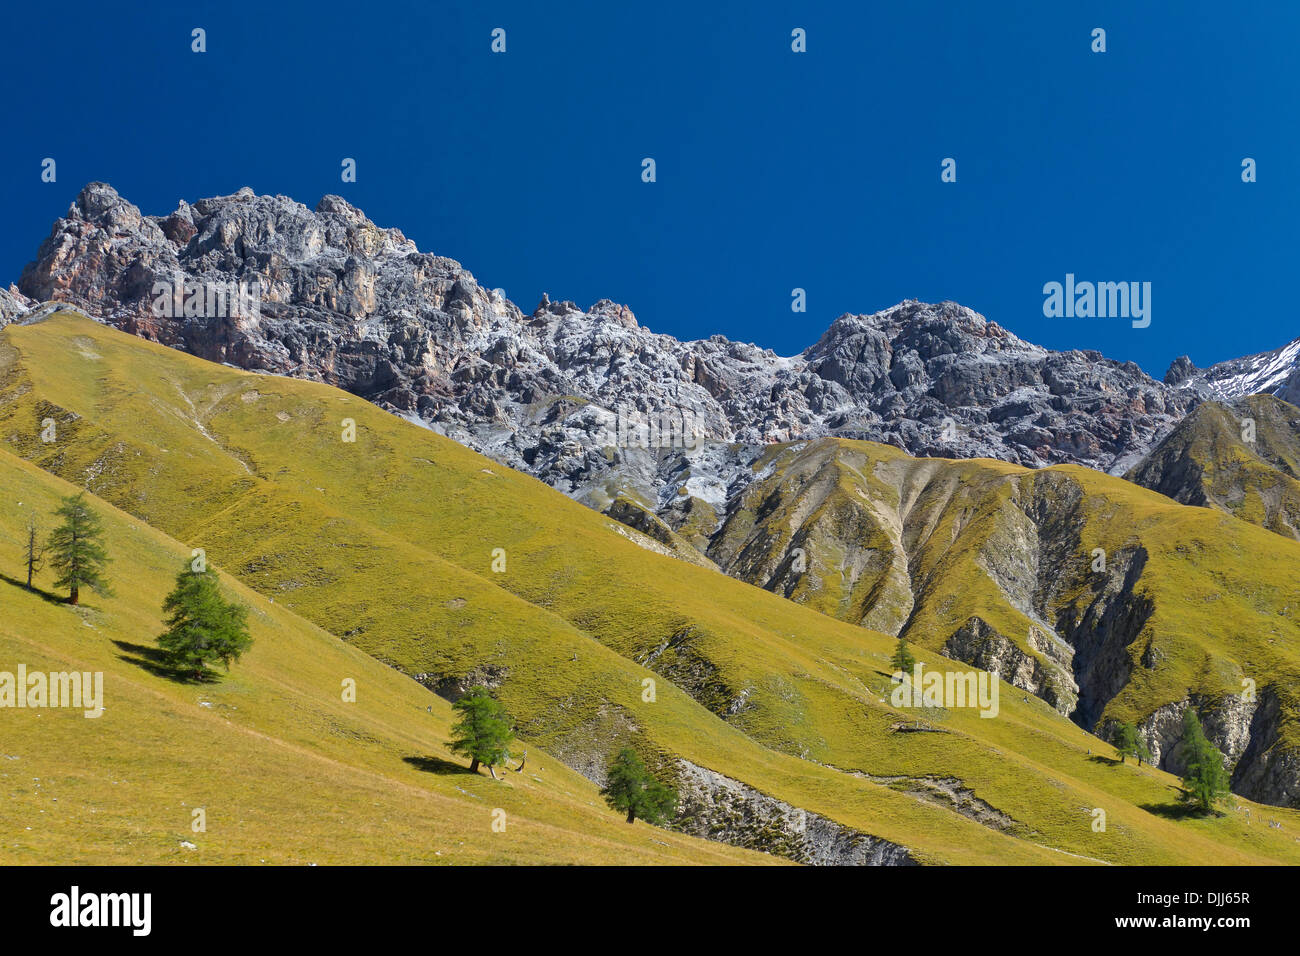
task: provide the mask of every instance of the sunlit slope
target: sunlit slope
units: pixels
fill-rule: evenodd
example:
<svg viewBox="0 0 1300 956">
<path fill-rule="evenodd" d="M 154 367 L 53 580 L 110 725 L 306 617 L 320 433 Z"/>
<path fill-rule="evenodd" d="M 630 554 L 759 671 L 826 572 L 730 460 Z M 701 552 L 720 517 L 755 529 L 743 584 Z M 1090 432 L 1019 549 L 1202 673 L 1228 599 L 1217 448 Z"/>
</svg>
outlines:
<svg viewBox="0 0 1300 956">
<path fill-rule="evenodd" d="M 1001 716 L 985 721 L 970 711 L 927 711 L 922 718 L 942 733 L 904 733 L 897 727 L 919 715 L 887 705 L 892 638 L 836 621 L 732 579 L 637 547 L 616 524 L 529 479 L 333 389 L 300 381 L 262 377 L 212 365 L 67 316 L 5 330 L 0 435 L 18 452 L 147 518 L 275 600 L 393 665 L 429 681 L 493 680 L 528 736 L 571 765 L 593 770 L 625 739 L 667 756 L 678 755 L 849 827 L 905 846 L 924 861 L 1078 862 L 1064 853 L 1117 862 L 1300 861 L 1293 814 L 1276 810 L 1284 829 L 1248 828 L 1236 812 L 1216 821 L 1174 820 L 1161 811 L 1176 799 L 1170 776 L 1088 758 L 1100 743 L 1051 710 L 1003 685 Z M 996 824 L 960 814 L 932 786 L 952 780 L 1007 818 Z M 53 417 L 59 439 L 42 444 L 39 423 Z M 1092 831 L 1093 808 L 1107 809 L 1108 831 Z M 646 677 L 658 680 L 655 702 L 642 699 Z M 355 421 L 355 442 L 344 441 L 344 419 Z M 504 550 L 504 572 L 492 570 L 497 548 Z"/>
<path fill-rule="evenodd" d="M 464 761 L 445 750 L 452 716 L 449 705 L 419 685 L 228 578 L 227 590 L 250 605 L 254 648 L 223 681 L 197 685 L 177 682 L 159 671 L 151 656 L 154 636 L 162 629 L 159 604 L 190 550 L 108 505 L 91 499 L 104 520 L 116 597 L 93 596 L 76 608 L 50 597 L 51 574 L 37 574 L 35 594 L 7 574 L 0 582 L 0 670 L 103 672 L 104 714 L 88 720 L 81 709 L 0 710 L 0 863 L 735 863 L 773 862 L 770 857 L 624 822 L 604 806 L 592 784 L 532 746 L 522 773 L 505 772 L 503 783 L 464 772 Z M 48 515 L 71 487 L 0 450 L 0 475 L 7 498 L 0 512 L 0 552 L 7 571 L 17 566 L 26 514 Z M 345 678 L 356 682 L 356 701 L 345 704 L 341 691 Z M 505 831 L 492 830 L 493 810 L 505 810 Z M 204 810 L 206 830 L 193 830 L 195 809 Z"/>
<path fill-rule="evenodd" d="M 1204 402 L 1186 416 L 1127 476 L 1130 480 L 1186 504 L 1212 507 L 1290 538 L 1300 538 L 1300 409 L 1278 398 L 1261 394 L 1238 399 L 1230 403 Z"/>
<path fill-rule="evenodd" d="M 762 476 L 745 491 L 709 552 L 732 573 L 836 617 L 904 634 L 916 643 L 999 671 L 1091 729 L 1113 720 L 1141 720 L 1162 706 L 1186 700 L 1224 701 L 1240 695 L 1248 681 L 1281 703 L 1276 739 L 1283 750 L 1300 746 L 1296 718 L 1300 663 L 1300 547 L 1216 511 L 1180 506 L 1157 494 L 1088 469 L 1064 466 L 1032 471 L 999 462 L 914 459 L 895 449 L 869 443 L 827 440 L 773 449 L 755 466 Z M 793 567 L 796 550 L 802 554 L 806 570 Z"/>
</svg>

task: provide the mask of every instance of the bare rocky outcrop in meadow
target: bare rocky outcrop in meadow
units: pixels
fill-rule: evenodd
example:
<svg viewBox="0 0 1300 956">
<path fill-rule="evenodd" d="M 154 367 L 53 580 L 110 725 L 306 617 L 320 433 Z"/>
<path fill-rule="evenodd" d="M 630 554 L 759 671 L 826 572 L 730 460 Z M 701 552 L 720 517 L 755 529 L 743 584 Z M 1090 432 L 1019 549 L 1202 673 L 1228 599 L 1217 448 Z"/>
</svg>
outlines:
<svg viewBox="0 0 1300 956">
<path fill-rule="evenodd" d="M 767 796 L 745 784 L 680 758 L 677 762 L 679 809 L 673 828 L 692 835 L 765 852 L 810 865 L 915 865 L 917 861 L 906 847 L 843 826 L 824 817 Z"/>
</svg>

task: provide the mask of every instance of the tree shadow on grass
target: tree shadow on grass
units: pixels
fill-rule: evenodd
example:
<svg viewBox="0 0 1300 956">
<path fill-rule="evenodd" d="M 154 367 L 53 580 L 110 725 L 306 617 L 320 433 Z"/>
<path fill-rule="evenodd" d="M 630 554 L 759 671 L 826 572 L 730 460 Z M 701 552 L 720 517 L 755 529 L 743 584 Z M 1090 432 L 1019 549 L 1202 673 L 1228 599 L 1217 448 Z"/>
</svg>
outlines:
<svg viewBox="0 0 1300 956">
<path fill-rule="evenodd" d="M 28 590 L 25 579 L 20 579 L 0 572 L 0 579 L 11 585 L 40 596 L 49 603 L 61 605 L 69 605 L 65 598 L 34 586 Z"/>
<path fill-rule="evenodd" d="M 402 759 L 407 763 L 422 771 L 440 775 L 469 774 L 469 769 L 468 765 L 453 762 L 442 758 L 429 756 L 407 756 Z"/>
<path fill-rule="evenodd" d="M 214 683 L 219 679 L 217 675 L 207 672 L 196 674 L 193 670 L 177 669 L 169 664 L 165 655 L 160 648 L 114 640 L 114 645 L 123 652 L 118 658 L 157 676 L 182 684 L 207 684 Z"/>
<path fill-rule="evenodd" d="M 1205 816 L 1222 816 L 1220 812 L 1207 813 L 1197 806 L 1183 802 L 1168 804 L 1140 804 L 1140 808 L 1150 813 L 1172 820 L 1179 820 L 1195 818 Z"/>
<path fill-rule="evenodd" d="M 1117 766 L 1123 762 L 1117 758 L 1112 758 L 1097 754 L 1095 754 L 1088 757 L 1089 761 L 1105 764 L 1111 766 Z"/>
</svg>

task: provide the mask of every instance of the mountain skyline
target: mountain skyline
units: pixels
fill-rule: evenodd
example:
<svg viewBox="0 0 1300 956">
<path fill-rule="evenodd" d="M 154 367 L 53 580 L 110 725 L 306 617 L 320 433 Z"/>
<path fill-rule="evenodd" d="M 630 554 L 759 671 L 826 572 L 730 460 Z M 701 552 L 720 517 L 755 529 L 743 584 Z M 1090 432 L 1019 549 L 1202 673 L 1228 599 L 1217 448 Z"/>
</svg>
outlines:
<svg viewBox="0 0 1300 956">
<path fill-rule="evenodd" d="M 499 402 L 529 402 L 567 392 L 593 398 L 621 417 L 619 408 L 690 415 L 703 438 L 756 442 L 835 434 L 885 441 L 919 454 L 998 458 L 1033 466 L 1064 460 L 1120 474 L 1202 398 L 1232 400 L 1259 390 L 1291 401 L 1298 392 L 1295 343 L 1198 370 L 1184 355 L 1172 363 L 1162 382 L 1090 349 L 1056 352 L 1034 345 L 959 303 L 907 301 L 873 314 L 841 314 L 807 349 L 788 357 L 716 334 L 686 342 L 644 327 L 628 307 L 603 298 L 588 309 L 544 296 L 529 316 L 499 290 L 485 287 L 457 261 L 419 248 L 398 228 L 381 228 L 342 197 L 328 194 L 312 209 L 285 196 L 259 196 L 251 189 L 180 204 L 166 216 L 146 215 L 106 183 L 90 183 L 59 219 L 18 282 L 29 298 L 0 303 L 11 316 L 47 299 L 65 300 L 132 331 L 220 361 L 334 382 L 403 414 L 408 412 L 483 451 L 493 442 L 464 432 L 513 417 Z M 232 291 L 207 319 L 186 317 L 184 283 Z M 537 472 L 526 448 L 489 452 L 511 466 Z M 577 440 L 590 446 L 598 423 L 579 410 Z M 250 288 L 265 300 L 265 315 L 239 316 Z M 336 355 L 324 360 L 318 337 L 333 336 Z M 516 370 L 506 383 L 491 369 L 503 365 Z M 173 290 L 161 310 L 156 288 Z"/>
<path fill-rule="evenodd" d="M 909 302 L 873 315 L 843 315 L 805 352 L 789 358 L 717 335 L 686 342 L 644 328 L 628 308 L 603 299 L 585 313 L 570 302 L 543 301 L 529 316 L 499 291 L 484 287 L 457 261 L 419 250 L 399 229 L 381 229 L 340 196 L 325 196 L 313 210 L 286 197 L 257 196 L 251 189 L 182 205 L 165 217 L 147 216 L 107 184 L 91 183 L 58 221 L 19 281 L 31 300 L 67 301 L 129 331 L 216 361 L 334 383 L 582 497 L 603 487 L 609 468 L 633 467 L 646 494 L 656 498 L 678 465 L 654 455 L 610 459 L 602 450 L 608 415 L 628 411 L 686 416 L 709 441 L 751 443 L 831 435 L 885 441 L 916 454 L 998 458 L 1031 466 L 1072 461 L 1107 471 L 1123 471 L 1179 419 L 1195 393 L 1169 387 L 1097 352 L 1055 352 L 1025 341 L 962 305 Z M 187 283 L 224 288 L 261 286 L 259 314 L 250 318 L 223 308 L 209 316 L 188 314 L 169 298 L 160 309 L 157 291 Z"/>
<path fill-rule="evenodd" d="M 624 302 L 653 330 L 691 341 L 716 333 L 791 355 L 805 349 L 838 314 L 876 311 L 906 300 L 960 302 L 1043 347 L 1093 349 L 1159 376 L 1184 353 L 1198 366 L 1274 348 L 1296 337 L 1285 309 L 1296 182 L 1284 172 L 1300 150 L 1296 130 L 1269 113 L 1270 90 L 1293 87 L 1295 66 L 1285 45 L 1300 11 L 1249 6 L 1230 18 L 1211 16 L 1208 4 L 1187 4 L 1177 16 L 1113 5 L 1082 12 L 1019 3 L 1012 18 L 921 3 L 902 10 L 800 12 L 750 5 L 699 11 L 673 2 L 645 11 L 539 10 L 508 2 L 485 11 L 460 3 L 425 9 L 378 3 L 366 18 L 302 7 L 134 8 L 112 14 L 74 3 L 86 32 L 121 55 L 107 60 L 112 90 L 47 69 L 63 42 L 42 10 L 17 10 L 13 32 L 26 38 L 1 66 L 21 147 L 0 158 L 0 194 L 9 228 L 0 239 L 4 280 L 15 280 L 40 235 L 82 182 L 109 181 L 149 212 L 166 215 L 180 198 L 230 194 L 242 187 L 306 200 L 337 193 L 381 223 L 400 225 L 420 246 L 469 264 L 485 283 L 529 307 L 546 292 L 555 300 Z M 1152 282 L 1153 322 L 1141 330 L 1124 321 L 1044 317 L 1042 287 L 1069 274 L 1093 281 Z M 270 115 L 256 109 L 268 83 L 292 83 L 294 136 L 280 136 Z M 174 161 L 179 144 L 214 157 L 198 166 Z M 36 113 L 85 118 L 55 133 Z M 206 29 L 206 52 L 191 53 L 191 30 Z M 790 312 L 794 288 L 807 292 L 807 313 Z M 1257 162 L 1258 182 L 1241 182 L 1243 159 Z M 341 181 L 343 159 L 357 160 L 356 182 Z M 640 180 L 646 157 L 657 159 L 657 181 Z M 506 53 L 490 49 L 495 28 L 507 31 Z M 45 158 L 57 161 L 57 181 L 41 182 Z M 941 181 L 945 158 L 956 159 L 956 182 Z M 790 49 L 795 28 L 806 31 L 806 53 Z M 1097 28 L 1107 30 L 1106 53 L 1090 49 Z"/>
<path fill-rule="evenodd" d="M 1205 366 L 1197 365 L 1186 352 L 1175 355 L 1160 369 L 1146 368 L 1137 363 L 1146 375 L 1156 380 L 1173 379 L 1169 384 L 1197 383 L 1224 397 L 1234 397 L 1281 387 L 1300 353 L 1300 336 L 1294 336 L 1254 353 L 1229 353 Z M 731 341 L 772 352 L 780 359 L 795 358 L 811 350 L 837 321 L 851 316 L 879 314 L 910 305 L 957 305 L 981 315 L 985 314 L 959 299 L 926 300 L 915 296 L 908 296 L 892 302 L 880 303 L 869 309 L 850 309 L 828 317 L 819 325 L 823 317 L 811 312 L 800 316 L 809 337 L 806 344 L 789 352 L 780 352 L 765 342 L 754 339 L 735 339 Z M 541 309 L 553 301 L 578 306 L 578 301 L 559 293 L 552 299 L 551 288 L 542 288 L 537 300 Z M 629 311 L 633 303 L 612 296 L 602 295 L 591 301 L 587 311 L 612 302 Z M 274 195 L 259 193 L 247 185 L 226 195 L 250 194 L 301 203 L 297 198 L 278 193 Z M 178 205 L 156 213 L 142 212 L 145 217 L 161 220 L 192 203 L 182 198 Z M 693 338 L 682 339 L 687 342 L 701 342 L 722 334 L 702 327 Z M 442 250 L 419 247 L 419 252 L 440 256 L 463 265 L 463 260 Z M 38 261 L 30 258 L 6 284 L 16 287 L 22 275 Z M 1097 347 L 1083 343 L 1064 347 L 1061 351 L 1102 352 Z M 1007 320 L 1001 318 L 996 324 L 1020 338 L 1024 339 Z M 345 198 L 335 193 L 326 193 L 320 201 L 339 200 L 350 205 Z M 381 226 L 384 231 L 403 232 L 399 226 Z M 87 184 L 80 192 L 93 186 L 110 184 L 96 181 Z M 659 334 L 671 334 L 642 323 L 648 329 Z M 508 290 L 501 287 L 487 286 L 508 296 Z M 1092 321 L 1109 321 L 1115 317 L 1098 316 Z M 475 271 L 466 264 L 466 272 Z M 78 205 L 75 199 L 68 208 Z"/>
</svg>

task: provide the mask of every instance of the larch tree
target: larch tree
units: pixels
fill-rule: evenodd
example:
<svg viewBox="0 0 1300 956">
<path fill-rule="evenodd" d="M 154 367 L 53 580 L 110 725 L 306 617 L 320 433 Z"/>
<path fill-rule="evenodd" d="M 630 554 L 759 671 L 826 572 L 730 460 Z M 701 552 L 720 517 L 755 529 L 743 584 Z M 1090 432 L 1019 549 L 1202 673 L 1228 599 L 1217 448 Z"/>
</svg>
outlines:
<svg viewBox="0 0 1300 956">
<path fill-rule="evenodd" d="M 51 533 L 47 545 L 51 565 L 58 575 L 55 586 L 69 588 L 68 604 L 79 604 L 81 588 L 89 588 L 102 595 L 111 595 L 105 576 L 105 569 L 109 559 L 103 543 L 103 530 L 99 517 L 86 503 L 84 492 L 63 499 L 55 514 L 63 520 Z"/>
</svg>

